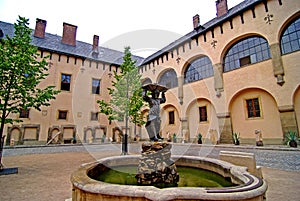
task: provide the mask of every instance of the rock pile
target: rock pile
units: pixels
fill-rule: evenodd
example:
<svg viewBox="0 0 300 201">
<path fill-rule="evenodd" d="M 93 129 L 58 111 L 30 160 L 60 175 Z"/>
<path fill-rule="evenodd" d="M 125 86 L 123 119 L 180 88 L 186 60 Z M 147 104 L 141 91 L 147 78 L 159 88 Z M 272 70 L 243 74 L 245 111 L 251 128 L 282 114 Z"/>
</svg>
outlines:
<svg viewBox="0 0 300 201">
<path fill-rule="evenodd" d="M 139 185 L 151 185 L 159 187 L 177 186 L 177 182 L 179 181 L 179 176 L 174 162 L 171 158 L 171 144 L 164 142 L 146 142 L 142 144 L 142 149 L 141 156 L 138 167 L 136 178 Z"/>
</svg>

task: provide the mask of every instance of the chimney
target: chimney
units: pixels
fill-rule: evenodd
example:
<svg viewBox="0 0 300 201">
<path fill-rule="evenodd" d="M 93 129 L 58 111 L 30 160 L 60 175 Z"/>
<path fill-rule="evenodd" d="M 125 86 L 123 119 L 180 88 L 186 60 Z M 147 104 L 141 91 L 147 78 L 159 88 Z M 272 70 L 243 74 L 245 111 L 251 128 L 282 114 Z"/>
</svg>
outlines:
<svg viewBox="0 0 300 201">
<path fill-rule="evenodd" d="M 94 35 L 93 40 L 93 50 L 97 49 L 99 44 L 99 36 L 98 35 Z"/>
<path fill-rule="evenodd" d="M 63 23 L 63 32 L 62 41 L 60 41 L 64 44 L 75 46 L 76 46 L 76 36 L 77 26 L 72 25 L 67 23 Z"/>
<path fill-rule="evenodd" d="M 227 14 L 228 11 L 227 0 L 216 0 L 217 18 L 218 17 L 222 16 L 226 14 Z"/>
<path fill-rule="evenodd" d="M 200 23 L 200 19 L 198 14 L 197 13 L 194 17 L 193 15 L 193 26 L 195 30 L 199 25 Z"/>
<path fill-rule="evenodd" d="M 34 36 L 40 38 L 44 38 L 45 36 L 45 31 L 47 22 L 48 21 L 37 18 L 36 20 L 36 24 L 34 34 Z"/>
</svg>

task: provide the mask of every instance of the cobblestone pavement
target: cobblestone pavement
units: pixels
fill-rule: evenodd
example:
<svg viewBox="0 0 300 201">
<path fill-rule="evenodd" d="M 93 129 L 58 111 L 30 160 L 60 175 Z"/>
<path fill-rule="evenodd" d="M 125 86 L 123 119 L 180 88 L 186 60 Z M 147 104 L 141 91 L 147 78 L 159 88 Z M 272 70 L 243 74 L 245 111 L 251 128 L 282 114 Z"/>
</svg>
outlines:
<svg viewBox="0 0 300 201">
<path fill-rule="evenodd" d="M 63 201 L 71 197 L 71 189 L 70 176 L 81 164 L 93 161 L 104 157 L 117 155 L 121 154 L 121 144 L 102 144 L 100 145 L 76 145 L 44 146 L 9 148 L 4 149 L 3 163 L 5 167 L 18 167 L 18 174 L 6 175 L 0 176 L 0 201 L 7 201 L 11 200 L 15 201 L 23 200 L 38 201 L 42 200 L 51 201 Z M 267 200 L 274 201 L 281 201 L 283 200 L 296 201 L 300 199 L 297 193 L 300 188 L 300 148 L 289 148 L 285 146 L 269 146 L 259 147 L 247 145 L 243 146 L 220 145 L 214 146 L 209 145 L 183 144 L 173 144 L 172 155 L 188 155 L 205 156 L 214 158 L 218 158 L 219 152 L 223 150 L 240 151 L 254 153 L 258 164 L 262 167 L 264 177 L 268 184 Z M 139 154 L 141 147 L 139 143 L 129 144 L 129 154 Z"/>
<path fill-rule="evenodd" d="M 239 151 L 251 153 L 255 154 L 257 165 L 267 167 L 279 169 L 284 170 L 296 171 L 300 171 L 300 148 L 290 148 L 286 146 L 268 146 L 266 147 L 246 146 L 216 145 L 217 146 L 209 145 L 185 144 L 173 144 L 172 151 L 172 155 L 185 155 L 198 156 L 205 157 L 218 158 L 220 150 L 235 151 Z M 10 148 L 4 149 L 3 156 L 14 156 L 28 154 L 43 154 L 50 153 L 73 152 L 82 152 L 86 151 L 90 152 L 92 156 L 97 159 L 97 155 L 99 155 L 99 153 L 111 151 L 121 152 L 121 144 L 99 144 L 97 145 L 73 145 L 51 146 L 38 146 Z M 129 153 L 134 154 L 140 154 L 140 146 L 139 142 L 134 144 L 129 144 Z"/>
</svg>

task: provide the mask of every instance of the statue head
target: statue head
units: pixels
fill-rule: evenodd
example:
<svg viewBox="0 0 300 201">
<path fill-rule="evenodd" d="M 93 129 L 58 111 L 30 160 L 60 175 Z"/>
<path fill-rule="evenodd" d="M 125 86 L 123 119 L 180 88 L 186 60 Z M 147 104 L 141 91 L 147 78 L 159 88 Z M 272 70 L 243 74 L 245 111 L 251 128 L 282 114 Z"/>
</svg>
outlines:
<svg viewBox="0 0 300 201">
<path fill-rule="evenodd" d="M 158 98 L 159 96 L 159 92 L 160 94 L 159 90 L 156 90 L 152 91 L 152 92 L 151 96 L 152 94 L 152 98 Z"/>
</svg>

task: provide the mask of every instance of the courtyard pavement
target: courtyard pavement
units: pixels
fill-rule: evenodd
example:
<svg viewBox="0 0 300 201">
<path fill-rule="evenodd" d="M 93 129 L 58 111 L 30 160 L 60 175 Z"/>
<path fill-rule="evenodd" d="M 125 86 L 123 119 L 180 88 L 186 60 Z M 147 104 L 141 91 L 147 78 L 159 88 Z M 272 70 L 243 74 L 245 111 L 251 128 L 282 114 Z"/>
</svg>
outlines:
<svg viewBox="0 0 300 201">
<path fill-rule="evenodd" d="M 0 201 L 6 201 L 64 201 L 72 197 L 72 186 L 70 180 L 71 174 L 79 168 L 81 164 L 92 162 L 103 157 L 114 156 L 119 156 L 121 153 L 121 144 L 97 144 L 92 145 L 74 145 L 42 146 L 29 146 L 5 147 L 3 154 L 3 164 L 5 168 L 18 167 L 18 174 L 0 175 Z M 218 158 L 220 150 L 230 150 L 254 153 L 258 165 L 262 166 L 263 175 L 268 184 L 268 188 L 266 197 L 268 201 L 284 201 L 282 200 L 296 201 L 300 200 L 299 192 L 300 186 L 300 148 L 290 148 L 283 145 L 258 147 L 250 145 L 241 145 L 237 146 L 229 145 L 207 145 L 185 144 L 175 143 L 172 148 L 172 155 L 191 155 Z M 129 144 L 129 154 L 139 154 L 141 147 L 140 143 Z"/>
</svg>

